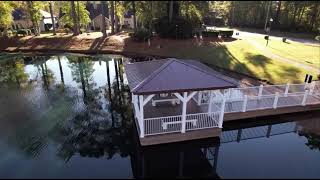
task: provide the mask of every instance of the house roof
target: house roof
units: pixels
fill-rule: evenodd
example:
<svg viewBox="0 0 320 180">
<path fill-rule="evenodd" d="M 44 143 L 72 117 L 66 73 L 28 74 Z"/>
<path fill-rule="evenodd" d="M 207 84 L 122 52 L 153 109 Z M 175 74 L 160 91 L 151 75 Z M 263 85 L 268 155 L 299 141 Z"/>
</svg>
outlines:
<svg viewBox="0 0 320 180">
<path fill-rule="evenodd" d="M 86 4 L 86 8 L 89 12 L 89 15 L 90 19 L 93 19 L 102 14 L 103 14 L 102 12 L 102 8 L 103 4 L 100 3 L 95 5 L 91 2 L 87 2 Z M 108 9 L 107 4 L 103 5 L 106 7 L 104 7 L 105 13 L 105 15 L 108 16 L 109 12 L 108 14 Z"/>
<path fill-rule="evenodd" d="M 238 85 L 237 81 L 231 78 L 227 77 L 205 65 L 197 61 L 191 60 L 180 60 L 172 58 L 168 58 L 168 59 L 138 62 L 125 65 L 125 70 L 127 77 L 130 89 L 133 94 L 151 94 L 160 93 L 193 91 L 221 89 L 228 88 L 236 87 Z"/>
<path fill-rule="evenodd" d="M 26 11 L 21 8 L 16 8 L 18 9 L 13 10 L 12 15 L 14 20 L 19 20 L 26 19 L 27 18 L 27 14 Z"/>
<path fill-rule="evenodd" d="M 40 10 L 41 15 L 45 18 L 51 18 L 51 14 L 49 12 L 42 10 Z M 54 14 L 53 17 L 56 17 Z"/>
</svg>

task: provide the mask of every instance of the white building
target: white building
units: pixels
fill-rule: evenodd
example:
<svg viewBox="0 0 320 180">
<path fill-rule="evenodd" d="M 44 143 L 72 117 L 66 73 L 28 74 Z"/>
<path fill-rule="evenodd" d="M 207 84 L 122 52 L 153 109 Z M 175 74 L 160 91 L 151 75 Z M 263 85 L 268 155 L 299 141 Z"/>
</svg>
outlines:
<svg viewBox="0 0 320 180">
<path fill-rule="evenodd" d="M 52 30 L 53 28 L 52 24 L 53 24 L 51 17 L 51 14 L 48 12 L 41 10 L 40 11 L 40 12 L 42 16 L 42 18 L 40 22 L 40 29 L 41 31 L 45 31 Z M 57 27 L 58 22 L 58 18 L 54 15 L 53 15 L 55 23 L 55 27 Z"/>
</svg>

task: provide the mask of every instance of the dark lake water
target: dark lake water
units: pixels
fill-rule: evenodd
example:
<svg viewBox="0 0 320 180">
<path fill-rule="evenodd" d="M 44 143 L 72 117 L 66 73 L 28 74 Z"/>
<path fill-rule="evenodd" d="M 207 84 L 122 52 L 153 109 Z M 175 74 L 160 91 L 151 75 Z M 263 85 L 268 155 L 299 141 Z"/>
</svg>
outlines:
<svg viewBox="0 0 320 180">
<path fill-rule="evenodd" d="M 143 148 L 139 144 L 134 124 L 131 102 L 131 97 L 124 72 L 123 64 L 130 59 L 115 55 L 104 55 L 90 56 L 71 54 L 61 54 L 46 56 L 13 55 L 1 54 L 0 59 L 0 178 L 133 178 L 166 176 L 180 178 L 187 177 L 240 178 L 320 178 L 320 112 L 301 113 L 296 115 L 283 115 L 270 118 L 265 118 L 250 120 L 239 123 L 225 123 L 222 136 L 217 138 L 167 145 L 161 145 Z"/>
</svg>

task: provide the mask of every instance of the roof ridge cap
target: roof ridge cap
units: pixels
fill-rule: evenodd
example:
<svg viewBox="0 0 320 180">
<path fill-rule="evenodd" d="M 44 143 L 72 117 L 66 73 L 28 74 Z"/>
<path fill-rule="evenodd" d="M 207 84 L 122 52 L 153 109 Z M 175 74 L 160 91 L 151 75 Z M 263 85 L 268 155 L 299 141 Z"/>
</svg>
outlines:
<svg viewBox="0 0 320 180">
<path fill-rule="evenodd" d="M 142 88 L 145 84 L 151 80 L 163 70 L 166 68 L 164 67 L 166 67 L 174 61 L 173 59 L 168 58 L 166 59 L 170 59 L 168 61 L 163 64 L 151 74 L 141 82 L 132 89 L 132 92 L 134 92 Z"/>
</svg>

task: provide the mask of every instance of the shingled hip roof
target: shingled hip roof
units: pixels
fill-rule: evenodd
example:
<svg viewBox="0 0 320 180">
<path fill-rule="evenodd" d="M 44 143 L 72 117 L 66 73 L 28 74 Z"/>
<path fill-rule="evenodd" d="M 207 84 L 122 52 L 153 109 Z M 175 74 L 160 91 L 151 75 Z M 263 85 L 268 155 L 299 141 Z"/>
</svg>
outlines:
<svg viewBox="0 0 320 180">
<path fill-rule="evenodd" d="M 129 85 L 132 93 L 141 95 L 144 94 L 148 94 L 180 92 L 192 91 L 209 90 L 231 88 L 237 86 L 237 82 L 213 70 L 209 67 L 197 61 L 191 60 L 185 60 L 183 61 L 172 58 L 167 58 L 169 59 L 138 62 L 125 65 L 125 70 Z"/>
</svg>

